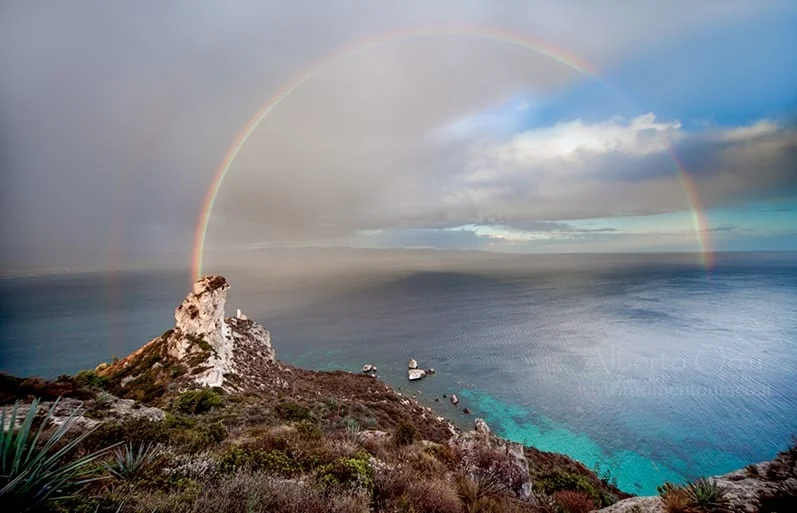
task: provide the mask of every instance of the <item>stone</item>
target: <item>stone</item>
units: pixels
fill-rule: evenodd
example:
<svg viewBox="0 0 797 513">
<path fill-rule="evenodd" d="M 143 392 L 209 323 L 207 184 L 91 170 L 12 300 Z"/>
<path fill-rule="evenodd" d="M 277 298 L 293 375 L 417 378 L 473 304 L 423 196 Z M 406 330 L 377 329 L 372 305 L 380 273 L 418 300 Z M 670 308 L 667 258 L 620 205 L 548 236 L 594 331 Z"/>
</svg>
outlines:
<svg viewBox="0 0 797 513">
<path fill-rule="evenodd" d="M 138 377 L 146 375 L 149 382 L 167 385 L 177 389 L 195 386 L 220 387 L 229 392 L 250 389 L 260 390 L 266 384 L 274 384 L 278 379 L 274 371 L 280 369 L 271 341 L 269 332 L 259 324 L 249 319 L 238 310 L 235 317 L 225 318 L 226 296 L 230 286 L 223 276 L 210 275 L 199 278 L 174 312 L 175 327 L 147 344 L 127 357 L 99 370 L 100 375 L 112 376 L 122 369 L 127 369 L 127 376 L 122 380 L 121 387 L 134 386 Z M 177 365 L 182 366 L 188 371 L 176 378 L 166 370 Z M 161 357 L 159 367 L 146 364 L 154 353 Z"/>
<path fill-rule="evenodd" d="M 435 369 L 433 368 L 428 368 L 430 369 L 426 369 L 426 374 L 428 375 L 432 375 L 436 373 Z"/>
<path fill-rule="evenodd" d="M 375 372 L 377 371 L 377 367 L 375 365 L 366 363 L 368 364 L 363 364 L 362 369 L 361 369 L 363 373 L 368 373 Z"/>
<path fill-rule="evenodd" d="M 418 364 L 416 360 L 414 359 L 410 359 L 408 363 L 408 369 L 416 369 L 418 368 Z"/>
<path fill-rule="evenodd" d="M 462 410 L 464 415 L 470 415 L 472 413 L 470 409 L 466 407 Z"/>
<path fill-rule="evenodd" d="M 491 434 L 491 431 L 485 420 L 481 418 L 476 418 L 474 422 L 475 426 L 475 431 L 482 434 L 487 435 Z"/>
<path fill-rule="evenodd" d="M 455 394 L 451 394 L 450 398 L 450 402 L 454 405 L 455 405 L 459 404 L 459 400 L 457 396 Z"/>
<path fill-rule="evenodd" d="M 420 369 L 409 369 L 408 372 L 408 379 L 411 381 L 419 380 L 425 377 L 426 374 L 424 370 Z"/>
</svg>

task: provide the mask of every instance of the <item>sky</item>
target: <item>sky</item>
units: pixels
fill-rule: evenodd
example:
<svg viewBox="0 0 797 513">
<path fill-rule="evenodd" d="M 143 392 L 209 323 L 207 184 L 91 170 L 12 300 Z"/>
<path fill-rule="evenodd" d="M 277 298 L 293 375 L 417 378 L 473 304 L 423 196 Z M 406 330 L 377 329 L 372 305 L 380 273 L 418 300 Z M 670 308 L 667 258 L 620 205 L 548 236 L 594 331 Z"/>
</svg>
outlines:
<svg viewBox="0 0 797 513">
<path fill-rule="evenodd" d="M 477 250 L 513 253 L 797 250 L 797 65 L 797 3 L 787 0 L 667 1 L 456 0 L 424 1 L 208 1 L 71 2 L 9 0 L 0 7 L 0 271 L 190 265 L 198 223 L 219 166 L 249 120 L 275 97 L 281 98 L 255 128 L 229 166 L 210 215 L 204 252 L 212 257 L 273 247 L 415 248 Z"/>
</svg>

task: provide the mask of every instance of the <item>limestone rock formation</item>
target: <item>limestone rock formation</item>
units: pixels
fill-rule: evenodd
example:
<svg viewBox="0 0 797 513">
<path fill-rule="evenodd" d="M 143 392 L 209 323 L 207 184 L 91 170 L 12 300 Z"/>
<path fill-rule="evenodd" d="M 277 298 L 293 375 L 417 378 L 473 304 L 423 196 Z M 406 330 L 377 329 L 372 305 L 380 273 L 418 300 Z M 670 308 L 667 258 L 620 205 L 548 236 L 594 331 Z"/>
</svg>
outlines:
<svg viewBox="0 0 797 513">
<path fill-rule="evenodd" d="M 280 380 L 277 374 L 279 369 L 269 332 L 259 324 L 249 319 L 239 309 L 235 317 L 225 318 L 226 296 L 230 286 L 223 276 L 205 276 L 195 282 L 192 289 L 175 311 L 175 328 L 166 332 L 127 357 L 111 365 L 99 366 L 96 371 L 118 383 L 117 393 L 144 401 L 167 388 L 187 388 L 191 386 L 220 387 L 229 391 L 263 388 Z"/>
</svg>

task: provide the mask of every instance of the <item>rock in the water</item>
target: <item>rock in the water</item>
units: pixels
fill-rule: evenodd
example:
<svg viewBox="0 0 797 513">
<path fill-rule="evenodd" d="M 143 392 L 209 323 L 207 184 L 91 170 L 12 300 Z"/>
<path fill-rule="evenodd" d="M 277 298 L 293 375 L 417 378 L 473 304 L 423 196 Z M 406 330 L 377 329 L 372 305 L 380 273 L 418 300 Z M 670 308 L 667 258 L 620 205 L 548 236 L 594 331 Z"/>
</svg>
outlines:
<svg viewBox="0 0 797 513">
<path fill-rule="evenodd" d="M 364 364 L 362 368 L 362 372 L 365 373 L 377 372 L 377 368 L 375 365 L 371 364 Z"/>
<path fill-rule="evenodd" d="M 409 369 L 408 372 L 408 379 L 411 381 L 419 380 L 423 378 L 426 374 L 424 370 L 420 369 Z"/>
<path fill-rule="evenodd" d="M 470 415 L 472 413 L 470 409 L 466 407 L 462 410 L 464 415 Z"/>
<path fill-rule="evenodd" d="M 414 359 L 410 359 L 408 363 L 408 369 L 416 369 L 418 368 L 418 364 L 416 360 Z"/>
<path fill-rule="evenodd" d="M 432 375 L 436 372 L 434 368 L 428 368 L 430 369 L 426 369 L 426 374 L 428 375 Z"/>
<path fill-rule="evenodd" d="M 459 404 L 459 400 L 457 396 L 455 394 L 451 394 L 450 398 L 450 402 L 454 405 L 455 405 Z"/>
</svg>

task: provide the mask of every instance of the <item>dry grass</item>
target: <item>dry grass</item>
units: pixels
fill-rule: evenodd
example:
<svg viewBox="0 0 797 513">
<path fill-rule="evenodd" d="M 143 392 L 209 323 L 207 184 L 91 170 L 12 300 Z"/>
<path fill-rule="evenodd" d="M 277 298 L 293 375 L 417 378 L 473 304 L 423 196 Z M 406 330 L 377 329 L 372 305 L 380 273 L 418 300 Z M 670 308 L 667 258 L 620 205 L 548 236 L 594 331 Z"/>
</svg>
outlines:
<svg viewBox="0 0 797 513">
<path fill-rule="evenodd" d="M 555 502 L 567 513 L 588 513 L 596 509 L 596 506 L 592 498 L 588 493 L 566 490 L 557 492 L 554 495 Z"/>
</svg>

